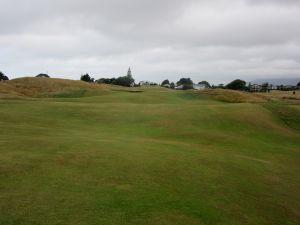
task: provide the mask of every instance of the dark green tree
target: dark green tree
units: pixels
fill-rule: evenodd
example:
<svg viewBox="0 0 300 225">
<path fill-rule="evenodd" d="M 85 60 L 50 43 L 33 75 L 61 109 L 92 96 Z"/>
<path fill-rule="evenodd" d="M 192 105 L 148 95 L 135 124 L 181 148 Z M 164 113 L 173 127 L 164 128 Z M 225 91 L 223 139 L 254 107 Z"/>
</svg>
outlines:
<svg viewBox="0 0 300 225">
<path fill-rule="evenodd" d="M 101 78 L 95 81 L 98 83 L 111 84 L 113 84 L 115 82 L 116 78 Z"/>
<path fill-rule="evenodd" d="M 269 83 L 263 83 L 261 86 L 261 91 L 263 92 L 267 92 L 269 89 Z"/>
<path fill-rule="evenodd" d="M 0 81 L 5 80 L 9 80 L 9 79 L 4 73 L 0 71 Z"/>
<path fill-rule="evenodd" d="M 98 83 L 101 83 L 117 85 L 131 87 L 129 86 L 134 86 L 134 80 L 131 74 L 127 74 L 129 75 L 119 77 L 117 78 L 101 78 L 95 81 Z"/>
<path fill-rule="evenodd" d="M 193 81 L 189 78 L 182 78 L 176 83 L 178 87 L 179 86 L 182 85 L 182 89 L 184 90 L 193 89 Z"/>
<path fill-rule="evenodd" d="M 277 88 L 277 90 L 284 90 L 284 86 L 282 85 L 278 85 Z"/>
<path fill-rule="evenodd" d="M 82 75 L 80 79 L 81 81 L 90 82 L 94 82 L 94 78 L 91 78 L 89 74 L 84 74 L 86 75 Z"/>
<path fill-rule="evenodd" d="M 122 86 L 126 86 L 129 87 L 134 85 L 134 80 L 132 76 L 131 75 L 127 75 L 127 76 L 118 77 L 113 83 L 113 84 Z"/>
<path fill-rule="evenodd" d="M 170 88 L 173 89 L 175 88 L 175 83 L 173 82 L 170 83 Z"/>
<path fill-rule="evenodd" d="M 42 77 L 49 78 L 51 77 L 47 74 L 39 73 L 41 74 L 39 74 L 35 77 Z"/>
<path fill-rule="evenodd" d="M 182 89 L 185 90 L 194 89 L 193 84 L 184 84 Z"/>
<path fill-rule="evenodd" d="M 168 85 L 170 84 L 169 80 L 168 79 L 164 80 L 161 84 L 161 86 Z"/>
<path fill-rule="evenodd" d="M 234 90 L 245 90 L 246 88 L 246 82 L 242 80 L 238 79 L 235 80 L 226 85 L 226 88 Z"/>
<path fill-rule="evenodd" d="M 184 90 L 193 89 L 193 81 L 189 78 L 182 78 L 176 83 L 178 87 L 179 86 L 182 85 L 182 89 Z"/>
<path fill-rule="evenodd" d="M 211 84 L 210 86 L 209 82 L 205 81 L 202 81 L 197 84 L 204 85 L 205 85 L 206 88 L 211 88 Z"/>
<path fill-rule="evenodd" d="M 176 84 L 178 85 L 176 86 L 183 85 L 193 85 L 193 81 L 189 78 L 181 78 Z"/>
</svg>

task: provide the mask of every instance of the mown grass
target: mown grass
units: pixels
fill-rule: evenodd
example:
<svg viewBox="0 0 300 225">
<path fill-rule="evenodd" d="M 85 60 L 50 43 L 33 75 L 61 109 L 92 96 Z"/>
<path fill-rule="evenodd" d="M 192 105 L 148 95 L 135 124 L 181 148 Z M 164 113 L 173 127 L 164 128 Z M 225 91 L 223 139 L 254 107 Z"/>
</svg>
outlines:
<svg viewBox="0 0 300 225">
<path fill-rule="evenodd" d="M 160 88 L 143 88 L 140 93 L 114 87 L 109 91 L 84 92 L 58 95 L 46 98 L 0 99 L 0 224 L 86 225 L 95 224 L 205 224 L 282 225 L 299 224 L 300 180 L 300 139 L 298 115 L 298 106 L 279 103 L 237 103 L 233 104 L 215 100 L 208 95 L 192 91 L 171 91 Z"/>
<path fill-rule="evenodd" d="M 300 131 L 300 110 L 295 107 L 292 106 L 294 105 L 290 105 L 283 102 L 271 102 L 273 103 L 264 104 L 265 107 L 273 112 L 274 115 L 286 125 L 296 130 Z"/>
</svg>

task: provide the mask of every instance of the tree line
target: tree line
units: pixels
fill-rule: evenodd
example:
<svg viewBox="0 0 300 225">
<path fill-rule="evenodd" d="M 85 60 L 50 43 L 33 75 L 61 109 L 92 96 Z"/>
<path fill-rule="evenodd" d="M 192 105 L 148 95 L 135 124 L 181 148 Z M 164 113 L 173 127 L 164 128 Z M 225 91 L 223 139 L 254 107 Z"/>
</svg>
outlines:
<svg viewBox="0 0 300 225">
<path fill-rule="evenodd" d="M 110 84 L 122 86 L 126 86 L 129 87 L 134 85 L 134 81 L 135 81 L 131 75 L 122 76 L 115 78 L 101 78 L 97 80 L 96 80 L 93 78 L 88 74 L 85 74 L 81 76 L 80 80 L 87 82 L 94 82 L 102 84 Z"/>
<path fill-rule="evenodd" d="M 247 89 L 246 82 L 242 80 L 238 79 L 237 79 L 233 81 L 224 86 L 223 84 L 217 85 L 219 86 L 211 85 L 208 81 L 204 81 L 198 82 L 199 85 L 203 85 L 206 88 L 223 88 L 237 90 L 245 90 Z M 173 88 L 180 86 L 182 86 L 183 91 L 184 90 L 193 89 L 194 87 L 194 82 L 190 79 L 192 78 L 180 78 L 180 80 L 176 82 L 176 87 L 174 82 L 171 82 L 167 79 L 162 82 L 161 86 Z"/>
<path fill-rule="evenodd" d="M 264 83 L 260 85 L 252 85 L 252 84 L 240 79 L 235 79 L 226 85 L 222 84 L 216 85 L 211 85 L 206 81 L 202 81 L 197 84 L 201 85 L 205 87 L 205 88 L 209 88 L 216 89 L 216 88 L 227 89 L 243 91 L 251 91 L 255 90 L 255 86 L 259 86 L 259 91 L 262 92 L 267 92 L 271 90 L 272 89 L 274 89 L 274 86 L 268 83 Z M 162 82 L 161 86 L 169 88 L 175 88 L 181 86 L 180 90 L 181 89 L 185 90 L 190 89 L 194 89 L 194 82 L 189 78 L 181 78 L 176 84 L 176 86 L 174 82 L 171 82 L 167 79 Z M 300 82 L 298 82 L 296 86 L 288 85 L 280 85 L 275 87 L 278 90 L 286 91 L 290 91 L 298 89 L 300 89 Z"/>
<path fill-rule="evenodd" d="M 87 73 L 80 76 L 80 80 L 91 83 L 108 84 L 131 87 L 132 86 L 140 86 L 139 84 L 135 84 L 135 81 L 131 75 L 129 74 L 125 76 L 121 76 L 116 78 L 101 78 L 96 80 Z M 206 88 L 213 88 L 213 89 L 217 88 L 237 90 L 244 91 L 251 91 L 251 82 L 247 85 L 246 81 L 240 79 L 236 79 L 225 85 L 221 84 L 217 85 L 211 85 L 209 82 L 205 81 L 198 82 L 198 85 L 202 85 Z M 170 81 L 166 79 L 162 81 L 161 86 L 164 87 L 174 89 L 177 87 L 181 87 L 182 90 L 194 89 L 194 82 L 189 78 L 181 78 L 175 83 Z M 292 87 L 287 87 L 283 85 L 277 86 L 277 90 L 295 90 L 295 88 L 300 89 L 300 81 L 296 86 Z M 269 91 L 271 86 L 267 83 L 263 83 L 265 84 L 260 85 L 260 91 Z M 4 73 L 0 71 L 0 81 L 5 81 L 10 79 Z M 41 73 L 36 76 L 37 77 L 51 78 L 48 74 Z M 151 82 L 146 82 L 150 85 L 158 85 L 158 84 Z"/>
</svg>

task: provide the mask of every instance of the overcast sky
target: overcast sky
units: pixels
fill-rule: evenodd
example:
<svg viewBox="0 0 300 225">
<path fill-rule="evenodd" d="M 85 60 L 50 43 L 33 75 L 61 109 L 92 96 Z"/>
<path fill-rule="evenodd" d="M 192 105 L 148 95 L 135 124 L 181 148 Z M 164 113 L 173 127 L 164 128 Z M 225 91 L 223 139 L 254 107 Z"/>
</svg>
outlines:
<svg viewBox="0 0 300 225">
<path fill-rule="evenodd" d="M 225 83 L 236 78 L 240 78 L 249 81 L 257 78 L 300 77 L 300 0 L 0 0 L 0 70 L 11 78 L 26 76 L 32 76 L 42 72 L 54 77 L 78 79 L 82 73 L 88 73 L 96 78 L 125 75 L 130 65 L 136 81 L 147 80 L 159 82 L 166 78 L 176 82 L 180 77 L 190 77 L 196 82 L 203 80 L 207 80 L 212 83 Z"/>
</svg>

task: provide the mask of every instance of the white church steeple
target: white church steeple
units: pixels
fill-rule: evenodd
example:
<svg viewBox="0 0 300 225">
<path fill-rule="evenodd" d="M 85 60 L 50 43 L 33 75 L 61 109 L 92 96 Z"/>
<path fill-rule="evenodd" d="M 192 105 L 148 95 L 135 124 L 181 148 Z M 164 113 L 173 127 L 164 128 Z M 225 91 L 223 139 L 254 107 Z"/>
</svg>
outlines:
<svg viewBox="0 0 300 225">
<path fill-rule="evenodd" d="M 132 77 L 132 74 L 130 66 L 127 73 L 127 76 Z"/>
</svg>

